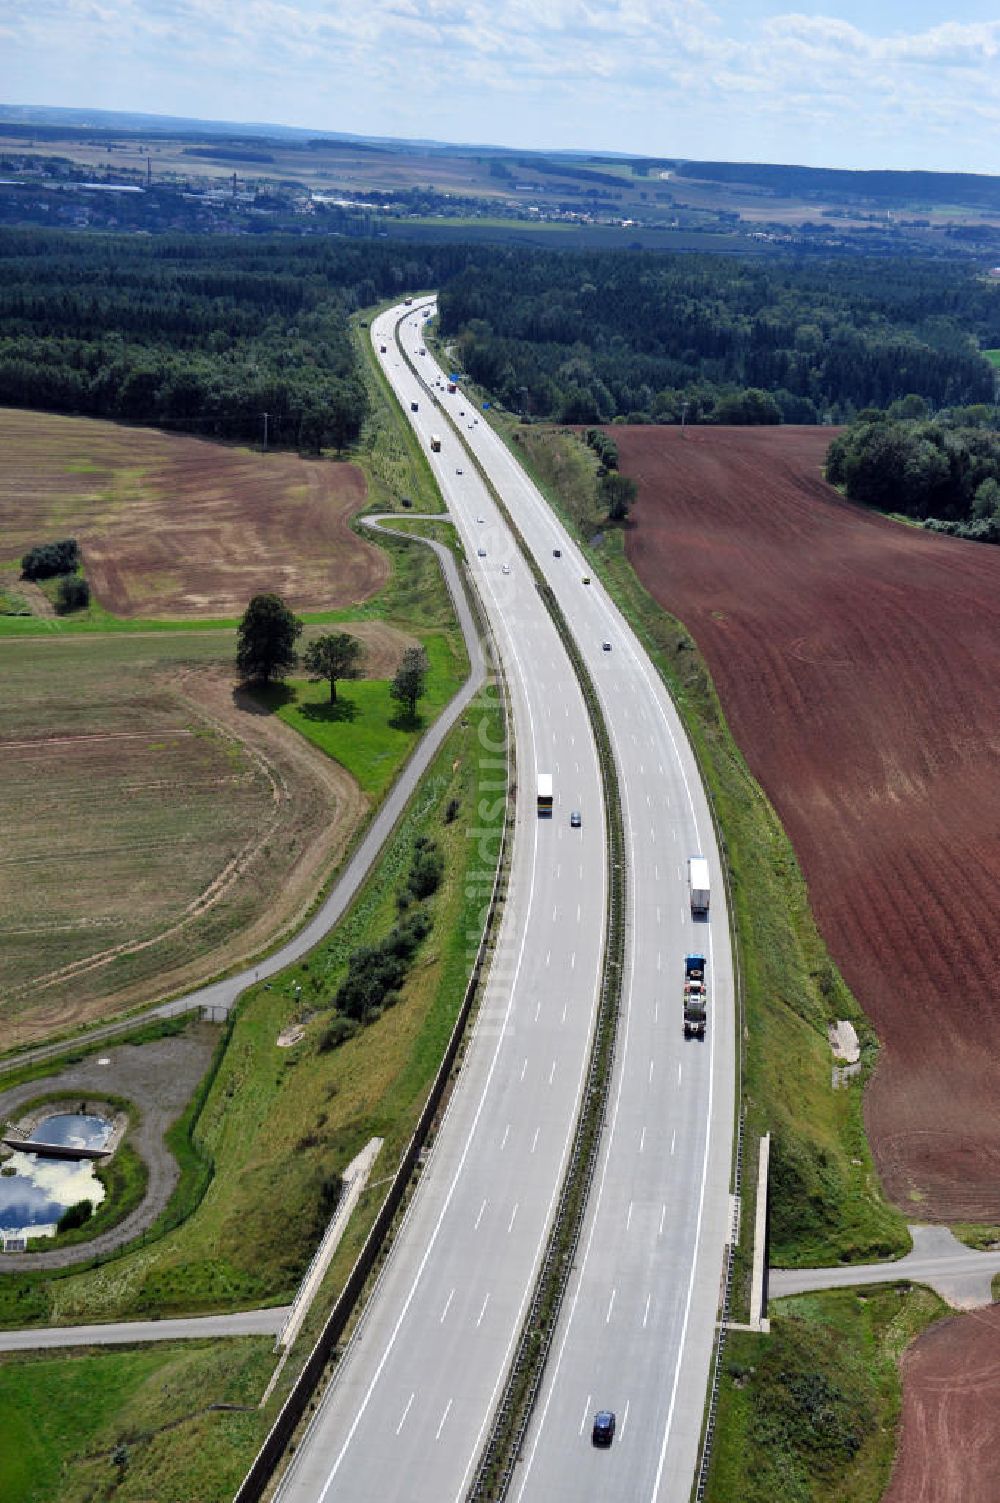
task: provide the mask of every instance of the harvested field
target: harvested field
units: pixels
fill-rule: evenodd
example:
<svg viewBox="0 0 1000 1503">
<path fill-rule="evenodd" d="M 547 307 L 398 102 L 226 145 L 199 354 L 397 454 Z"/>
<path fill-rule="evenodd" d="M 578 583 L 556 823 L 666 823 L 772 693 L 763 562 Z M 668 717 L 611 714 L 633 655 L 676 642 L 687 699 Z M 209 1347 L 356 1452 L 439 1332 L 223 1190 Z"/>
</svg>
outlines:
<svg viewBox="0 0 1000 1503">
<path fill-rule="evenodd" d="M 0 741 L 0 818 L 5 837 L 0 864 L 0 1017 L 3 1047 L 12 1047 L 190 986 L 256 952 L 305 912 L 325 871 L 336 861 L 369 806 L 357 783 L 340 766 L 233 690 L 233 632 L 199 632 L 127 636 L 0 639 L 0 676 L 4 684 L 4 720 Z M 370 644 L 369 671 L 385 671 L 411 639 L 375 621 L 356 628 Z"/>
<path fill-rule="evenodd" d="M 34 544 L 72 534 L 81 544 L 85 571 L 100 606 L 121 617 L 217 618 L 239 616 L 255 591 L 276 591 L 297 611 L 335 609 L 369 599 L 388 579 L 389 563 L 382 550 L 351 532 L 350 520 L 366 501 L 366 481 L 359 467 L 282 453 L 262 454 L 188 437 L 94 420 L 0 408 L 0 445 L 5 456 L 0 485 L 0 562 L 17 560 Z"/>
<path fill-rule="evenodd" d="M 896 1464 L 882 1503 L 994 1503 L 1000 1496 L 1000 1448 L 997 1444 L 996 1417 L 1000 1403 L 1000 1308 L 996 1306 L 942 1322 L 918 1337 L 902 1360 L 903 1394 L 900 1441 Z"/>
<path fill-rule="evenodd" d="M 709 664 L 735 737 L 784 822 L 802 865 L 819 927 L 854 993 L 876 1027 L 884 1047 L 866 1099 L 866 1124 L 887 1192 L 914 1220 L 1000 1222 L 1000 1112 L 996 1107 L 1000 1046 L 1000 972 L 996 966 L 994 930 L 1000 888 L 1000 549 L 934 535 L 889 521 L 844 502 L 820 477 L 830 429 L 615 429 L 624 471 L 640 481 L 640 497 L 627 555 L 649 591 L 688 626 Z"/>
</svg>

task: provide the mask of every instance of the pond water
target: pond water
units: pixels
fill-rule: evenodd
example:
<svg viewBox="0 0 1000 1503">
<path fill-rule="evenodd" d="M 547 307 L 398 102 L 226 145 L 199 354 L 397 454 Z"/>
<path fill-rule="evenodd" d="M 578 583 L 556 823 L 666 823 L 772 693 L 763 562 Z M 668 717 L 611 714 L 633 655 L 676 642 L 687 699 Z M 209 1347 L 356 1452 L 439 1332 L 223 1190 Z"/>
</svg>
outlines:
<svg viewBox="0 0 1000 1503">
<path fill-rule="evenodd" d="M 93 1160 L 69 1161 L 16 1151 L 0 1162 L 3 1171 L 0 1175 L 0 1230 L 7 1232 L 23 1231 L 32 1236 L 54 1235 L 57 1222 L 64 1210 L 82 1200 L 89 1199 L 95 1207 L 105 1198 L 105 1189 L 95 1172 Z M 98 1148 L 105 1144 L 112 1133 L 112 1124 L 102 1117 L 77 1114 L 61 1114 L 47 1119 L 36 1128 L 33 1135 L 39 1141 L 62 1145 Z"/>
<path fill-rule="evenodd" d="M 94 1149 L 104 1148 L 113 1130 L 112 1123 L 105 1118 L 94 1114 L 74 1114 L 66 1113 L 51 1116 L 38 1124 L 31 1135 L 35 1141 L 56 1145 L 83 1147 Z"/>
</svg>

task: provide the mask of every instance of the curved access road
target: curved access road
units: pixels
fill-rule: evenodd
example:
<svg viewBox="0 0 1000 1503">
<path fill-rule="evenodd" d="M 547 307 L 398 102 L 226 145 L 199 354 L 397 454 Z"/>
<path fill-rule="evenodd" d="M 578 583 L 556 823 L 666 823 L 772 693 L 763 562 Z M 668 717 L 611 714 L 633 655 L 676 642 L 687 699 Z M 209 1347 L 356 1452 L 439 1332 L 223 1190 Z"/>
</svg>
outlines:
<svg viewBox="0 0 1000 1503">
<path fill-rule="evenodd" d="M 698 768 L 671 700 L 639 642 L 536 487 L 460 387 L 453 393 L 423 342 L 421 326 L 427 301 L 410 312 L 399 330 L 409 369 L 396 371 L 389 346 L 387 368 L 419 432 L 426 437 L 430 423 L 418 423 L 426 407 L 443 446 L 432 459 L 440 473 L 467 466 L 463 447 L 488 474 L 557 599 L 591 670 L 612 737 L 622 798 L 628 853 L 629 949 L 614 1081 L 597 1177 L 588 1208 L 588 1218 L 541 1395 L 509 1496 L 545 1502 L 626 1497 L 638 1503 L 687 1503 L 697 1462 L 725 1252 L 732 1224 L 729 1189 L 735 1102 L 735 1026 L 732 957 L 719 854 Z M 712 1002 L 707 1039 L 684 1041 L 681 1009 L 683 956 L 690 951 L 706 954 Z M 692 919 L 685 866 L 693 853 L 709 858 L 713 895 L 709 922 Z M 592 1417 L 598 1407 L 615 1410 L 618 1428 L 612 1449 L 596 1453 L 589 1442 Z"/>
<path fill-rule="evenodd" d="M 213 1015 L 228 1013 L 244 990 L 253 983 L 269 978 L 302 957 L 334 927 L 352 901 L 451 728 L 470 705 L 485 682 L 487 668 L 477 623 L 452 553 L 445 545 L 419 535 L 405 534 L 417 543 L 431 548 L 438 556 L 462 632 L 470 663 L 469 677 L 421 738 L 331 892 L 302 930 L 275 952 L 235 974 L 118 1021 L 97 1027 L 73 1039 L 28 1049 L 0 1061 L 0 1075 L 35 1061 L 58 1057 L 80 1045 L 88 1045 L 130 1030 L 149 1017 L 168 1016 L 203 1008 Z M 359 519 L 377 531 L 382 518 L 373 516 Z M 81 1258 L 89 1256 L 86 1246 L 81 1248 Z"/>
<path fill-rule="evenodd" d="M 582 1091 L 597 1004 L 606 910 L 606 846 L 598 762 L 584 701 L 560 639 L 494 503 L 472 465 L 434 468 L 505 666 L 517 756 L 517 781 L 509 885 L 490 971 L 458 1083 L 376 1293 L 279 1489 L 280 1500 L 406 1499 L 406 1503 L 442 1503 L 465 1495 L 519 1331 L 564 1173 Z M 478 807 L 485 811 L 504 795 L 508 773 L 499 748 L 482 742 Z M 537 773 L 552 773 L 556 789 L 553 816 L 539 819 L 535 794 Z M 399 311 L 373 321 L 372 338 L 390 348 Z M 492 862 L 483 860 L 483 902 L 492 880 Z M 475 843 L 488 837 L 474 819 L 467 833 Z M 403 375 L 400 360 L 386 363 L 391 380 Z M 479 943 L 479 930 L 469 935 L 470 955 Z M 579 828 L 570 823 L 573 809 L 583 814 Z"/>
</svg>

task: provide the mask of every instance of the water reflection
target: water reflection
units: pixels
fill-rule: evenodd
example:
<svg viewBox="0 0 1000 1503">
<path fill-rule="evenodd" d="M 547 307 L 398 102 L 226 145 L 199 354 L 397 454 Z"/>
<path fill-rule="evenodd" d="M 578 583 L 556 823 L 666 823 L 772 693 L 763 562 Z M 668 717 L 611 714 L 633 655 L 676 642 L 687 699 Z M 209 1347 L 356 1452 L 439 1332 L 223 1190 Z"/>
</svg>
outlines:
<svg viewBox="0 0 1000 1503">
<path fill-rule="evenodd" d="M 31 1135 L 35 1141 L 56 1145 L 80 1147 L 95 1149 L 103 1148 L 110 1138 L 113 1124 L 105 1118 L 94 1114 L 64 1113 L 51 1116 L 38 1124 Z"/>
<path fill-rule="evenodd" d="M 0 1229 L 7 1232 L 22 1230 L 33 1236 L 53 1235 L 58 1218 L 70 1206 L 87 1198 L 96 1207 L 105 1197 L 105 1188 L 95 1174 L 93 1161 L 70 1161 L 39 1157 L 35 1154 L 16 1151 L 2 1161 L 5 1174 L 0 1174 Z M 17 1171 L 10 1175 L 10 1167 Z"/>
</svg>

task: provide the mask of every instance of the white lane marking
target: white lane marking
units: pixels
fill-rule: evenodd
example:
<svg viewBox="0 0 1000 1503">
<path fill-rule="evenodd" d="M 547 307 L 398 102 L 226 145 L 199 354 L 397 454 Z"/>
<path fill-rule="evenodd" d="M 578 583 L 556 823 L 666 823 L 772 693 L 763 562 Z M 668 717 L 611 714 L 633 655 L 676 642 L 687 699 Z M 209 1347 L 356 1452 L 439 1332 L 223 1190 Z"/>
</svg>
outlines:
<svg viewBox="0 0 1000 1503">
<path fill-rule="evenodd" d="M 678 864 L 676 869 L 677 873 L 677 879 L 679 883 L 682 877 L 681 868 Z"/>
<path fill-rule="evenodd" d="M 540 1129 L 536 1127 L 533 1138 L 530 1153 L 534 1154 L 537 1145 Z"/>
<path fill-rule="evenodd" d="M 537 1022 L 539 1018 L 541 1002 L 539 998 L 536 1002 L 536 1007 L 534 1021 Z"/>
<path fill-rule="evenodd" d="M 616 1295 L 616 1288 L 613 1288 L 611 1293 L 606 1316 L 606 1324 L 610 1323 L 611 1318 Z"/>
<path fill-rule="evenodd" d="M 568 999 L 564 1001 L 561 1018 L 561 1022 L 565 1023 L 567 1014 L 568 1004 Z"/>
<path fill-rule="evenodd" d="M 519 1208 L 519 1203 L 515 1203 L 511 1215 L 508 1227 L 508 1234 L 510 1234 L 513 1228 Z"/>
<path fill-rule="evenodd" d="M 649 1068 L 648 1080 L 650 1084 L 652 1083 L 654 1068 L 654 1063 L 653 1059 L 650 1059 Z"/>
<path fill-rule="evenodd" d="M 400 1434 L 409 1412 L 415 1397 L 415 1390 L 410 1396 L 396 1429 L 397 1436 Z"/>
<path fill-rule="evenodd" d="M 556 1060 L 553 1060 L 548 1081 L 548 1084 L 551 1086 L 553 1082 L 556 1071 Z"/>
<path fill-rule="evenodd" d="M 476 1219 L 474 1229 L 478 1230 L 481 1221 L 487 1205 L 488 1199 L 483 1199 L 479 1212 Z"/>
<path fill-rule="evenodd" d="M 641 1155 L 644 1151 L 644 1147 L 646 1132 L 645 1126 L 643 1126 L 640 1137 L 639 1148 L 639 1152 Z"/>
<path fill-rule="evenodd" d="M 508 1139 L 510 1128 L 510 1124 L 508 1123 L 505 1128 L 500 1148 L 502 1152 L 506 1145 Z"/>
<path fill-rule="evenodd" d="M 659 868 L 658 864 L 654 864 L 654 879 L 659 882 Z"/>
<path fill-rule="evenodd" d="M 681 1082 L 682 1076 L 682 1062 L 678 1061 L 678 1067 L 677 1074 L 678 1084 L 682 1083 Z"/>
<path fill-rule="evenodd" d="M 579 902 L 577 905 L 577 922 L 580 923 L 581 913 L 581 905 Z"/>
<path fill-rule="evenodd" d="M 479 1328 L 484 1317 L 490 1297 L 488 1292 L 484 1299 L 484 1300 L 476 1322 L 476 1327 Z"/>
<path fill-rule="evenodd" d="M 591 1396 L 589 1392 L 584 1405 L 579 1428 L 579 1432 L 582 1436 L 590 1412 L 591 1400 Z"/>
<path fill-rule="evenodd" d="M 547 968 L 550 965 L 551 959 L 551 950 L 547 950 L 545 964 Z"/>
<path fill-rule="evenodd" d="M 662 1235 L 664 1226 L 666 1207 L 664 1202 L 661 1207 L 661 1214 L 658 1231 L 658 1236 Z"/>
<path fill-rule="evenodd" d="M 672 1133 L 670 1152 L 672 1157 L 675 1151 L 676 1141 L 676 1129 L 674 1129 Z"/>
<path fill-rule="evenodd" d="M 454 1286 L 448 1296 L 441 1314 L 439 1321 L 440 1324 L 443 1324 L 446 1317 L 455 1292 Z"/>
<path fill-rule="evenodd" d="M 626 1222 L 626 1230 L 629 1230 L 633 1209 L 633 1201 L 630 1201 L 628 1208 Z"/>
<path fill-rule="evenodd" d="M 654 1007 L 654 1023 L 658 1022 L 658 1018 L 659 1004 L 655 1002 Z"/>
<path fill-rule="evenodd" d="M 658 926 L 662 925 L 661 907 L 657 904 L 656 911 L 656 921 Z"/>
<path fill-rule="evenodd" d="M 651 1299 L 651 1292 L 648 1292 L 646 1300 L 644 1314 L 642 1324 L 644 1330 L 647 1326 L 649 1315 Z"/>
<path fill-rule="evenodd" d="M 656 966 L 657 972 L 662 972 L 662 952 L 658 952 Z"/>
<path fill-rule="evenodd" d="M 520 1076 L 520 1080 L 524 1082 L 528 1061 L 526 1056 L 523 1061 Z"/>
<path fill-rule="evenodd" d="M 622 1439 L 627 1424 L 630 1406 L 630 1399 L 626 1401 L 623 1417 L 620 1435 Z"/>
<path fill-rule="evenodd" d="M 575 970 L 576 952 L 574 951 L 571 956 L 571 960 L 570 964 L 571 966 L 571 970 Z"/>
<path fill-rule="evenodd" d="M 435 1435 L 435 1440 L 439 1440 L 453 1403 L 453 1399 L 449 1398 Z"/>
<path fill-rule="evenodd" d="M 558 910 L 556 905 L 555 907 L 554 905 L 552 913 L 552 920 L 554 924 L 557 918 L 557 914 Z"/>
</svg>

